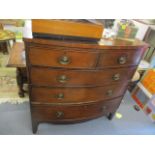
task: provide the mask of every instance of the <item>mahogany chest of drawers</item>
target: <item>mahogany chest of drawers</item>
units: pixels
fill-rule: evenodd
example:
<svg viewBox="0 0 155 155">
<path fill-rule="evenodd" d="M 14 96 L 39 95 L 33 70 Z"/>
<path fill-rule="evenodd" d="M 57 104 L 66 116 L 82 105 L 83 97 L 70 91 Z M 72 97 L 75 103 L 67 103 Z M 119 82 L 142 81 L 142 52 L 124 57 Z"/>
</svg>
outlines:
<svg viewBox="0 0 155 155">
<path fill-rule="evenodd" d="M 129 82 L 133 75 L 142 57 L 147 45 L 137 40 L 133 41 L 128 41 L 117 39 L 111 41 L 109 40 L 102 40 L 97 43 L 76 42 L 70 41 L 65 41 L 25 38 L 26 54 L 26 60 L 28 73 L 31 111 L 33 132 L 37 131 L 38 124 L 42 122 L 65 123 L 72 123 L 92 119 L 101 116 L 106 116 L 111 120 L 120 104 Z"/>
</svg>

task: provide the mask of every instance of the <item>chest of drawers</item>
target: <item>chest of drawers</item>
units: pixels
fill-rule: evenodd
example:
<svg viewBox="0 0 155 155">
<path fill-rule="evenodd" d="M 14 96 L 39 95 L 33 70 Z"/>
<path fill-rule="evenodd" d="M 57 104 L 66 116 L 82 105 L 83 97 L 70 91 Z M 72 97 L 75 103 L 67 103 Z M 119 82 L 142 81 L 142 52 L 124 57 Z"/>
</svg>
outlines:
<svg viewBox="0 0 155 155">
<path fill-rule="evenodd" d="M 106 116 L 111 119 L 119 106 L 126 90 L 129 82 L 133 75 L 142 57 L 147 45 L 137 40 L 133 41 L 128 41 L 116 39 L 112 41 L 103 40 L 97 43 L 75 42 L 67 41 L 45 40 L 41 39 L 25 38 L 26 56 L 26 61 L 28 73 L 31 111 L 33 132 L 37 131 L 38 124 L 42 122 L 65 123 L 72 123 L 92 119 L 101 116 Z"/>
</svg>

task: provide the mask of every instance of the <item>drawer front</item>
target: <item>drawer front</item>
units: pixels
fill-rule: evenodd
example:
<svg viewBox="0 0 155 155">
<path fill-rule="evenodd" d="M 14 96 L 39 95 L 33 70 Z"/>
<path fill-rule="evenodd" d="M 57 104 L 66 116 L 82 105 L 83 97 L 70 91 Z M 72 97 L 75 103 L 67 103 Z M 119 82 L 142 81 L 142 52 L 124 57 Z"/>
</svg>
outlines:
<svg viewBox="0 0 155 155">
<path fill-rule="evenodd" d="M 100 57 L 97 68 L 113 67 L 121 67 L 125 66 L 138 65 L 139 62 L 143 54 L 143 51 L 142 50 L 136 51 L 127 51 L 123 52 L 123 49 L 121 52 L 120 50 L 117 52 L 110 51 L 108 52 L 104 52 L 100 54 Z"/>
<path fill-rule="evenodd" d="M 40 66 L 50 66 L 55 67 L 72 68 L 93 68 L 96 66 L 98 54 L 95 52 L 80 51 L 76 50 L 75 51 L 67 50 L 66 51 L 58 48 L 48 49 L 44 48 L 46 49 L 33 47 L 29 49 L 28 57 L 29 57 L 30 64 Z"/>
<path fill-rule="evenodd" d="M 92 103 L 87 105 L 72 105 L 66 106 L 56 105 L 58 106 L 50 105 L 32 105 L 32 117 L 35 119 L 42 121 L 64 121 L 73 121 L 87 119 L 103 115 L 107 115 L 111 112 L 115 112 L 119 106 L 119 105 L 121 101 L 122 97 L 112 100 L 109 101 Z"/>
<path fill-rule="evenodd" d="M 85 86 L 101 86 L 109 84 L 114 84 L 118 82 L 123 81 L 129 80 L 132 76 L 136 68 L 135 67 L 127 68 L 112 69 L 96 70 L 75 70 L 55 69 L 41 68 L 36 67 L 32 67 L 30 71 L 30 76 L 31 82 L 33 85 L 48 86 L 53 86 L 68 87 L 72 86 L 76 87 Z"/>
<path fill-rule="evenodd" d="M 113 85 L 101 87 L 85 88 L 46 88 L 32 87 L 31 90 L 31 101 L 37 103 L 35 104 L 41 103 L 45 103 L 43 104 L 50 103 L 62 103 L 71 104 L 76 102 L 77 103 L 94 101 L 98 101 L 112 98 L 120 96 L 122 96 L 126 88 L 126 84 L 121 84 L 119 85 Z"/>
</svg>

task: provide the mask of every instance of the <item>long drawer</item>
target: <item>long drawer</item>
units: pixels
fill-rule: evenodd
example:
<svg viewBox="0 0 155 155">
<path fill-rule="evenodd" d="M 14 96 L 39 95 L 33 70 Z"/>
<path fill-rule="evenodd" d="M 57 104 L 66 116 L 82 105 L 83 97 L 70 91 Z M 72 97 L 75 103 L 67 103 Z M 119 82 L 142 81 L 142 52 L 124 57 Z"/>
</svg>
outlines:
<svg viewBox="0 0 155 155">
<path fill-rule="evenodd" d="M 34 119 L 37 118 L 37 120 L 42 121 L 54 121 L 59 122 L 72 121 L 88 119 L 95 117 L 97 117 L 103 115 L 107 115 L 111 112 L 115 112 L 119 105 L 121 101 L 122 97 L 119 97 L 119 98 L 107 101 L 97 102 L 86 105 L 69 105 L 65 106 L 57 105 L 32 105 L 32 115 Z"/>
<path fill-rule="evenodd" d="M 39 87 L 32 87 L 31 90 L 31 101 L 37 103 L 45 103 L 43 104 L 50 103 L 62 103 L 66 104 L 71 103 L 79 103 L 84 102 L 97 101 L 114 98 L 115 97 L 122 96 L 126 88 L 127 84 L 125 82 L 124 84 L 105 86 L 103 87 L 79 88 L 80 87 L 76 88 L 57 88 Z"/>
<path fill-rule="evenodd" d="M 30 81 L 33 85 L 48 86 L 71 87 L 69 86 L 79 87 L 84 86 L 101 86 L 109 84 L 114 84 L 118 82 L 130 80 L 130 79 L 133 74 L 135 70 L 135 67 L 127 68 L 110 69 L 98 70 L 74 70 L 60 69 L 56 69 L 40 67 L 32 67 L 30 71 Z"/>
</svg>

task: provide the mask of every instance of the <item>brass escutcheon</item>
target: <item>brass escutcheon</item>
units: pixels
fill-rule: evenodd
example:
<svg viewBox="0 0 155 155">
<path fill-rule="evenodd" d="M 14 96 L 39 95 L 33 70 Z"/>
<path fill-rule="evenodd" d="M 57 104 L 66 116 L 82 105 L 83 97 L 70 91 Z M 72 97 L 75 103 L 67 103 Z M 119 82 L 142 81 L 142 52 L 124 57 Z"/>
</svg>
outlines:
<svg viewBox="0 0 155 155">
<path fill-rule="evenodd" d="M 125 64 L 127 59 L 126 56 L 122 56 L 118 58 L 119 65 L 120 64 Z"/>
<path fill-rule="evenodd" d="M 69 78 L 65 75 L 62 75 L 58 76 L 57 80 L 61 83 L 63 83 L 67 82 Z"/>
<path fill-rule="evenodd" d="M 61 56 L 58 60 L 59 63 L 63 65 L 66 65 L 70 63 L 71 62 L 69 57 L 65 55 L 63 56 Z"/>
<path fill-rule="evenodd" d="M 57 118 L 62 118 L 64 116 L 64 112 L 60 111 L 57 111 L 55 114 Z"/>
</svg>

